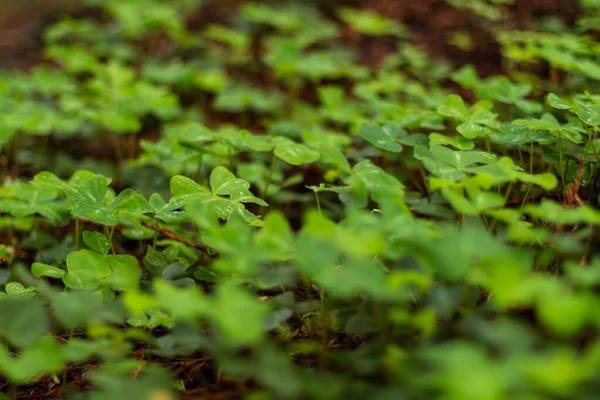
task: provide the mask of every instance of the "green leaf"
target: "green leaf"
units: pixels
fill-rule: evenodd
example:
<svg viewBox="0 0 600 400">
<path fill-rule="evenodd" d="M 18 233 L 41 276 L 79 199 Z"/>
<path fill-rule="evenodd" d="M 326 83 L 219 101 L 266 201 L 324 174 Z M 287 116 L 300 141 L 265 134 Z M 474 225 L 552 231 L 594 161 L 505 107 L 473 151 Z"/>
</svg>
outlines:
<svg viewBox="0 0 600 400">
<path fill-rule="evenodd" d="M 44 171 L 39 173 L 34 177 L 33 182 L 40 186 L 47 188 L 59 190 L 63 190 L 65 186 L 65 182 L 52 173 Z"/>
<path fill-rule="evenodd" d="M 83 231 L 82 235 L 83 237 L 84 243 L 94 250 L 101 254 L 106 255 L 111 250 L 111 245 L 109 241 L 105 236 L 98 232 L 92 231 Z"/>
<path fill-rule="evenodd" d="M 23 349 L 18 356 L 13 358 L 5 348 L 0 349 L 0 369 L 4 375 L 12 382 L 19 384 L 25 384 L 44 374 L 57 373 L 63 368 L 66 361 L 60 347 L 55 339 L 51 337 L 42 337 L 39 341 L 32 345 Z"/>
<path fill-rule="evenodd" d="M 107 206 L 107 210 L 120 210 L 129 212 L 137 214 L 141 214 L 148 213 L 154 211 L 146 199 L 146 198 L 130 189 L 125 189 Z"/>
<path fill-rule="evenodd" d="M 345 173 L 351 173 L 352 169 L 346 157 L 343 152 L 333 147 L 327 146 L 322 146 L 319 150 L 322 156 L 321 161 L 333 165 Z"/>
<path fill-rule="evenodd" d="M 384 282 L 385 275 L 373 260 L 353 260 L 338 266 L 328 266 L 321 269 L 315 278 L 316 282 L 321 282 L 327 289 L 338 296 L 349 298 L 354 296 L 358 293 L 364 292 L 368 292 L 381 298 L 393 298 L 393 293 Z"/>
<path fill-rule="evenodd" d="M 67 195 L 75 204 L 79 205 L 96 207 L 100 207 L 102 204 L 106 195 L 107 189 L 107 183 L 106 178 L 100 175 L 95 175 L 80 183 L 70 184 L 65 187 L 65 191 Z"/>
<path fill-rule="evenodd" d="M 489 164 L 497 160 L 493 154 L 479 151 L 455 151 L 439 145 L 431 145 L 429 150 L 423 146 L 415 146 L 414 153 L 414 157 L 422 162 L 425 168 L 438 177 L 455 181 L 458 181 L 466 178 L 465 170 L 475 164 Z"/>
<path fill-rule="evenodd" d="M 141 274 L 141 270 L 135 257 L 128 255 L 108 255 L 108 263 L 112 271 L 107 280 L 110 284 L 112 289 L 118 291 L 123 291 L 135 289 L 138 287 Z"/>
<path fill-rule="evenodd" d="M 125 189 L 120 194 L 116 196 L 107 208 L 111 210 L 115 209 L 119 207 L 128 201 L 135 192 L 131 189 Z"/>
<path fill-rule="evenodd" d="M 401 37 L 407 35 L 407 29 L 396 21 L 378 13 L 370 10 L 362 10 L 345 7 L 338 12 L 342 20 L 347 23 L 356 31 L 363 34 L 372 36 L 393 35 L 399 36 Z"/>
<path fill-rule="evenodd" d="M 227 195 L 227 189 L 236 179 L 235 175 L 226 168 L 222 166 L 218 166 L 211 172 L 210 179 L 210 185 L 213 195 Z M 247 188 L 250 187 L 249 183 Z"/>
<path fill-rule="evenodd" d="M 586 105 L 582 103 L 578 102 L 575 108 L 575 112 L 582 122 L 588 125 L 592 126 L 596 126 L 600 125 L 600 104 L 590 105 Z"/>
<path fill-rule="evenodd" d="M 9 297 L 18 298 L 30 298 L 35 296 L 35 287 L 25 288 L 22 283 L 16 282 L 11 282 L 6 284 L 5 289 L 6 293 Z"/>
<path fill-rule="evenodd" d="M 38 277 L 47 276 L 53 278 L 61 278 L 65 275 L 65 271 L 59 268 L 47 264 L 36 262 L 32 264 L 31 268 L 33 276 Z"/>
<path fill-rule="evenodd" d="M 111 268 L 105 255 L 90 251 L 85 249 L 70 253 L 67 257 L 67 269 L 68 273 L 62 278 L 66 286 L 77 289 L 90 290 L 96 289 L 99 285 L 99 279 L 107 277 L 111 274 Z"/>
<path fill-rule="evenodd" d="M 473 122 L 466 122 L 457 126 L 457 131 L 464 137 L 468 139 L 474 139 L 478 137 L 483 136 L 490 131 L 486 128 Z"/>
<path fill-rule="evenodd" d="M 450 145 L 460 150 L 469 150 L 473 149 L 475 145 L 473 141 L 466 138 L 462 136 L 452 137 L 436 133 L 431 133 L 429 136 L 429 145 Z"/>
<path fill-rule="evenodd" d="M 135 327 L 139 327 L 150 328 L 149 321 L 149 319 L 145 312 L 133 312 L 129 318 L 127 319 L 127 323 L 132 326 Z"/>
<path fill-rule="evenodd" d="M 210 184 L 213 195 L 217 195 L 222 196 L 229 195 L 232 201 L 243 203 L 252 202 L 264 206 L 268 206 L 268 204 L 261 199 L 256 197 L 249 191 L 250 185 L 247 181 L 237 178 L 225 167 L 220 166 L 212 170 L 210 177 Z"/>
<path fill-rule="evenodd" d="M 437 108 L 437 112 L 441 115 L 458 119 L 458 120 L 469 121 L 469 114 L 467 109 L 462 98 L 458 95 L 452 94 L 447 97 L 444 103 Z"/>
<path fill-rule="evenodd" d="M 23 298 L 7 297 L 0 299 L 0 336 L 7 340 L 11 344 L 20 348 L 29 346 L 41 339 L 48 327 L 48 318 L 40 299 L 38 296 L 31 298 Z"/>
<path fill-rule="evenodd" d="M 276 257 L 284 259 L 289 258 L 293 253 L 295 249 L 294 242 L 294 238 L 288 222 L 284 216 L 284 215 L 279 212 L 271 212 L 265 218 L 262 229 L 256 234 L 256 243 L 274 253 Z"/>
<path fill-rule="evenodd" d="M 66 287 L 74 289 L 89 290 L 93 290 L 99 287 L 99 281 L 94 276 L 85 274 L 75 273 L 66 273 L 63 277 L 63 282 Z"/>
<path fill-rule="evenodd" d="M 574 106 L 573 105 L 560 97 L 553 93 L 550 93 L 547 97 L 548 104 L 553 107 L 559 109 L 569 109 Z"/>
<path fill-rule="evenodd" d="M 51 300 L 51 304 L 52 310 L 57 319 L 64 327 L 69 329 L 80 328 L 109 316 L 107 314 L 101 315 L 100 311 L 103 304 L 103 299 L 98 293 L 83 291 L 64 291 L 52 295 Z M 116 318 L 117 322 L 120 319 Z"/>
<path fill-rule="evenodd" d="M 551 173 L 547 173 L 535 175 L 530 174 L 522 172 L 517 172 L 516 175 L 518 179 L 524 182 L 535 184 L 540 186 L 546 190 L 550 190 L 554 189 L 557 185 L 558 181 L 555 175 Z"/>
<path fill-rule="evenodd" d="M 276 146 L 274 152 L 276 156 L 291 165 L 299 165 L 316 162 L 321 157 L 319 152 L 301 144 L 287 142 Z"/>
<path fill-rule="evenodd" d="M 144 258 L 144 263 L 148 268 L 154 275 L 158 275 L 156 272 L 162 269 L 166 262 L 168 258 L 164 253 L 157 250 L 151 246 L 148 246 L 147 249 L 146 254 Z"/>
<path fill-rule="evenodd" d="M 525 126 L 531 129 L 539 131 L 547 131 L 556 137 L 560 137 L 565 138 L 575 143 L 582 143 L 582 137 L 580 133 L 574 129 L 566 125 L 562 125 L 557 121 L 555 117 L 549 114 L 544 114 L 541 119 L 516 119 L 511 123 L 518 126 Z"/>
<path fill-rule="evenodd" d="M 361 136 L 375 146 L 384 150 L 397 153 L 402 151 L 402 146 L 394 140 L 400 135 L 402 131 L 398 131 L 383 128 L 377 125 L 364 122 L 360 125 L 359 132 L 360 136 Z"/>
<path fill-rule="evenodd" d="M 202 292 L 195 286 L 191 286 L 183 288 L 179 288 L 174 285 L 163 280 L 154 280 L 154 287 L 158 304 L 176 320 L 193 321 L 199 317 L 207 314 L 212 311 L 211 305 Z"/>
<path fill-rule="evenodd" d="M 504 197 L 497 193 L 481 190 L 478 186 L 474 185 L 467 185 L 466 187 L 469 198 L 478 211 L 479 212 L 483 212 L 503 207 L 504 205 Z"/>
<path fill-rule="evenodd" d="M 76 206 L 71 212 L 74 216 L 92 221 L 97 222 L 104 225 L 110 226 L 114 226 L 118 224 L 118 216 L 113 212 L 103 209 L 92 206 Z"/>
<path fill-rule="evenodd" d="M 175 280 L 176 278 L 186 270 L 186 266 L 184 264 L 180 263 L 174 263 L 170 264 L 165 267 L 161 276 L 164 280 L 171 281 Z"/>
<path fill-rule="evenodd" d="M 441 189 L 441 191 L 444 197 L 457 212 L 461 214 L 472 215 L 478 215 L 480 211 L 466 198 L 463 195 L 460 191 L 454 188 L 445 187 Z"/>
<path fill-rule="evenodd" d="M 586 205 L 577 208 L 567 209 L 563 208 L 560 204 L 550 200 L 544 200 L 538 205 L 533 205 L 531 204 L 524 207 L 524 212 L 531 215 L 532 217 L 546 220 L 551 222 L 563 224 L 574 224 L 583 223 L 600 224 L 600 213 L 591 207 Z"/>
<path fill-rule="evenodd" d="M 191 179 L 180 175 L 176 175 L 171 178 L 170 185 L 171 194 L 175 197 L 185 196 L 199 194 L 208 194 L 208 191 L 202 186 Z"/>
<path fill-rule="evenodd" d="M 211 312 L 212 318 L 216 325 L 218 334 L 227 339 L 232 345 L 243 346 L 249 346 L 258 344 L 262 340 L 264 332 L 264 324 L 269 308 L 265 303 L 261 303 L 233 282 L 226 282 L 219 285 L 216 290 L 216 298 Z"/>
<path fill-rule="evenodd" d="M 404 185 L 393 176 L 387 173 L 379 167 L 374 165 L 368 160 L 364 160 L 353 166 L 353 175 L 350 179 L 351 184 L 360 182 L 371 194 L 374 200 L 381 203 L 385 200 L 400 199 L 404 194 Z"/>
<path fill-rule="evenodd" d="M 239 135 L 245 147 L 252 151 L 264 152 L 268 152 L 272 150 L 274 146 L 272 142 L 272 137 L 265 135 L 254 135 L 246 130 L 242 130 Z"/>
<path fill-rule="evenodd" d="M 158 193 L 155 193 L 150 196 L 149 203 L 155 210 L 155 218 L 160 219 L 169 224 L 177 224 L 182 223 L 185 217 L 185 212 L 178 210 L 185 206 L 187 197 L 192 195 L 190 193 L 180 194 L 177 197 L 173 197 L 167 204 L 165 201 Z M 194 193 L 201 194 L 207 190 L 201 187 L 201 190 Z M 178 189 L 172 189 L 179 193 L 182 193 L 177 191 Z"/>
<path fill-rule="evenodd" d="M 102 205 L 107 193 L 108 183 L 106 178 L 101 175 L 92 175 L 90 178 L 88 174 L 83 174 L 86 176 L 78 176 L 74 175 L 71 182 L 65 186 L 64 191 L 73 203 L 73 208 L 71 212 L 74 216 L 86 219 L 106 225 L 111 226 L 117 225 L 118 221 L 117 215 L 113 212 L 105 209 Z"/>
<path fill-rule="evenodd" d="M 564 290 L 556 293 L 545 293 L 538 303 L 536 310 L 539 317 L 543 323 L 555 332 L 562 336 L 572 336 L 581 331 L 589 317 L 595 308 L 596 302 L 589 296 L 579 293 L 570 293 Z"/>
<path fill-rule="evenodd" d="M 224 279 L 219 275 L 213 271 L 205 267 L 198 267 L 194 273 L 194 278 L 199 281 L 203 281 L 217 283 Z"/>
</svg>

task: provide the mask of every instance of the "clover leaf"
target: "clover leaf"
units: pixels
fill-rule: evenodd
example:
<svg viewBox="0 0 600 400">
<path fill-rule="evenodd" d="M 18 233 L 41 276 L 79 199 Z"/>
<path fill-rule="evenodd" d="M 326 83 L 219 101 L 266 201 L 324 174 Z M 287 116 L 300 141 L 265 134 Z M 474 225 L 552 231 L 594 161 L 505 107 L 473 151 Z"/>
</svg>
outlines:
<svg viewBox="0 0 600 400">
<path fill-rule="evenodd" d="M 38 262 L 34 262 L 31 267 L 32 273 L 35 277 L 47 276 L 53 278 L 62 278 L 66 272 L 64 270 L 53 266 Z"/>
<path fill-rule="evenodd" d="M 286 140 L 287 141 L 281 141 L 276 146 L 273 153 L 279 158 L 289 164 L 294 165 L 299 165 L 316 162 L 320 157 L 320 153 L 317 151 L 312 149 L 305 145 Z"/>
<path fill-rule="evenodd" d="M 43 216 L 49 220 L 52 224 L 58 224 L 64 220 L 64 214 L 61 215 L 64 210 L 59 200 L 58 202 L 59 191 L 52 188 L 45 187 L 34 184 L 27 184 L 17 183 L 12 186 L 14 195 L 9 198 L 0 200 L 0 207 L 5 211 L 17 218 L 22 218 L 38 214 Z"/>
<path fill-rule="evenodd" d="M 594 126 L 600 125 L 600 104 L 591 104 L 576 99 L 574 102 L 570 102 L 563 99 L 554 93 L 550 93 L 547 98 L 548 102 L 552 107 L 563 110 L 567 109 L 576 114 L 582 122 L 583 122 L 587 125 Z"/>
<path fill-rule="evenodd" d="M 424 167 L 433 174 L 438 177 L 458 181 L 466 178 L 466 169 L 475 164 L 489 164 L 496 161 L 496 157 L 492 154 L 480 151 L 455 151 L 439 145 L 431 145 L 429 149 L 423 146 L 415 146 L 414 153 L 414 157 L 422 162 Z"/>
<path fill-rule="evenodd" d="M 346 7 L 339 10 L 339 15 L 343 21 L 349 24 L 356 31 L 366 35 L 374 36 L 393 35 L 403 37 L 407 35 L 407 30 L 404 26 L 393 20 L 373 11 L 348 8 Z"/>
<path fill-rule="evenodd" d="M 217 167 L 212 172 L 210 176 L 210 184 L 213 195 L 217 195 L 221 196 L 226 195 L 230 196 L 231 200 L 242 203 L 247 203 L 249 202 L 258 204 L 262 206 L 268 206 L 268 204 L 263 200 L 255 196 L 249 191 L 250 185 L 247 181 L 237 178 L 225 167 Z"/>
<path fill-rule="evenodd" d="M 136 258 L 130 255 L 124 255 L 108 254 L 111 246 L 108 240 L 98 232 L 85 231 L 83 237 L 86 244 L 91 247 L 94 251 L 85 249 L 69 253 L 67 257 L 67 273 L 62 277 L 66 286 L 74 289 L 89 290 L 94 290 L 107 283 L 111 289 L 119 291 L 134 289 L 138 286 L 141 271 Z"/>
<path fill-rule="evenodd" d="M 524 126 L 532 130 L 548 132 L 557 138 L 563 138 L 575 143 L 582 143 L 582 137 L 580 130 L 566 124 L 561 124 L 555 117 L 550 114 L 544 114 L 540 119 L 517 119 L 512 122 L 515 125 L 520 126 Z"/>
<path fill-rule="evenodd" d="M 396 153 L 401 152 L 403 148 L 402 145 L 395 141 L 396 138 L 406 135 L 406 132 L 401 129 L 395 129 L 392 127 L 380 127 L 380 126 L 363 122 L 359 129 L 359 133 L 361 136 L 372 144 L 381 149 Z"/>
<path fill-rule="evenodd" d="M 460 96 L 452 94 L 448 96 L 443 104 L 437 108 L 437 112 L 441 115 L 458 120 L 460 123 L 457 127 L 457 131 L 463 136 L 468 139 L 474 139 L 478 137 L 485 136 L 493 132 L 497 127 L 496 114 L 490 111 L 491 104 L 485 101 L 479 102 L 468 110 L 463 100 Z"/>
<path fill-rule="evenodd" d="M 106 225 L 113 226 L 118 224 L 118 218 L 116 213 L 103 207 L 103 203 L 107 193 L 108 185 L 106 178 L 100 175 L 95 175 L 79 183 L 71 184 L 65 186 L 65 192 L 73 205 L 71 212 L 74 216 L 86 219 Z"/>
</svg>

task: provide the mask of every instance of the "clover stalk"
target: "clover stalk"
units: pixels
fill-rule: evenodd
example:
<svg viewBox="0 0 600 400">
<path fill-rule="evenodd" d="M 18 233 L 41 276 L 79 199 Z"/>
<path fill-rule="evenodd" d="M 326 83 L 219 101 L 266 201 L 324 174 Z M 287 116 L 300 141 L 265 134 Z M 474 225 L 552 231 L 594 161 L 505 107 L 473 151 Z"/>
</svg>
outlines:
<svg viewBox="0 0 600 400">
<path fill-rule="evenodd" d="M 75 217 L 75 234 L 74 232 L 75 238 L 74 237 L 75 246 L 75 250 L 78 251 L 79 249 L 80 229 L 80 219 L 79 217 Z"/>
<path fill-rule="evenodd" d="M 272 178 L 277 160 L 274 152 L 272 152 L 271 163 L 267 178 L 267 180 L 263 191 L 261 195 L 262 199 L 266 198 L 270 184 L 271 184 Z"/>
</svg>

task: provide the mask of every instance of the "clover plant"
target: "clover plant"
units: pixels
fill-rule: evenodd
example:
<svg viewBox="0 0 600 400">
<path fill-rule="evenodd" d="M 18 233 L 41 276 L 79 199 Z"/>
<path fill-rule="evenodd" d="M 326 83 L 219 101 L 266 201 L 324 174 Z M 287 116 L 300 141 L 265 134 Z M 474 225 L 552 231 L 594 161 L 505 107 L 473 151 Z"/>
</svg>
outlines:
<svg viewBox="0 0 600 400">
<path fill-rule="evenodd" d="M 509 0 L 448 1 L 439 7 L 471 24 L 444 34 L 465 56 L 447 59 L 423 45 L 423 33 L 411 18 L 379 4 L 305 1 L 242 2 L 234 6 L 207 1 L 86 0 L 81 11 L 45 27 L 40 62 L 26 69 L 0 72 L 0 388 L 10 398 L 173 399 L 179 397 L 270 399 L 593 399 L 597 394 L 600 346 L 598 228 L 600 224 L 598 162 L 600 119 L 598 1 L 582 0 L 571 21 L 532 19 L 527 26 L 512 24 L 517 3 Z M 492 71 L 468 55 L 476 39 L 474 23 L 498 42 L 497 64 Z"/>
</svg>

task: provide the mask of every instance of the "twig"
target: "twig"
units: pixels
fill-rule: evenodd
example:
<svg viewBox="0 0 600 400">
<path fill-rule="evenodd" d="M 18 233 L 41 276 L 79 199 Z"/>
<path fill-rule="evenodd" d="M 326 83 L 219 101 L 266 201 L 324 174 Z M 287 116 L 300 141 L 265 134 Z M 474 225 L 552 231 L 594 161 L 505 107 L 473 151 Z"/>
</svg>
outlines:
<svg viewBox="0 0 600 400">
<path fill-rule="evenodd" d="M 208 253 L 208 249 L 206 246 L 195 244 L 167 229 L 163 228 L 144 222 L 142 222 L 142 225 L 155 231 L 171 239 L 201 251 Z M 93 221 L 82 218 L 81 217 L 81 221 L 88 222 L 98 226 L 103 226 L 103 224 Z M 122 226 L 117 225 L 111 228 L 119 232 L 123 230 Z"/>
<path fill-rule="evenodd" d="M 186 245 L 202 251 L 207 251 L 207 248 L 204 246 L 195 244 L 167 229 L 163 228 L 145 222 L 141 222 L 144 226 L 153 230 L 173 240 L 177 241 Z"/>
<path fill-rule="evenodd" d="M 580 159 L 580 163 L 579 167 L 578 172 L 570 188 L 567 193 L 567 205 L 566 203 L 567 208 L 572 208 L 575 203 L 582 203 L 578 196 L 578 192 L 582 182 L 585 168 L 585 155 Z"/>
</svg>

